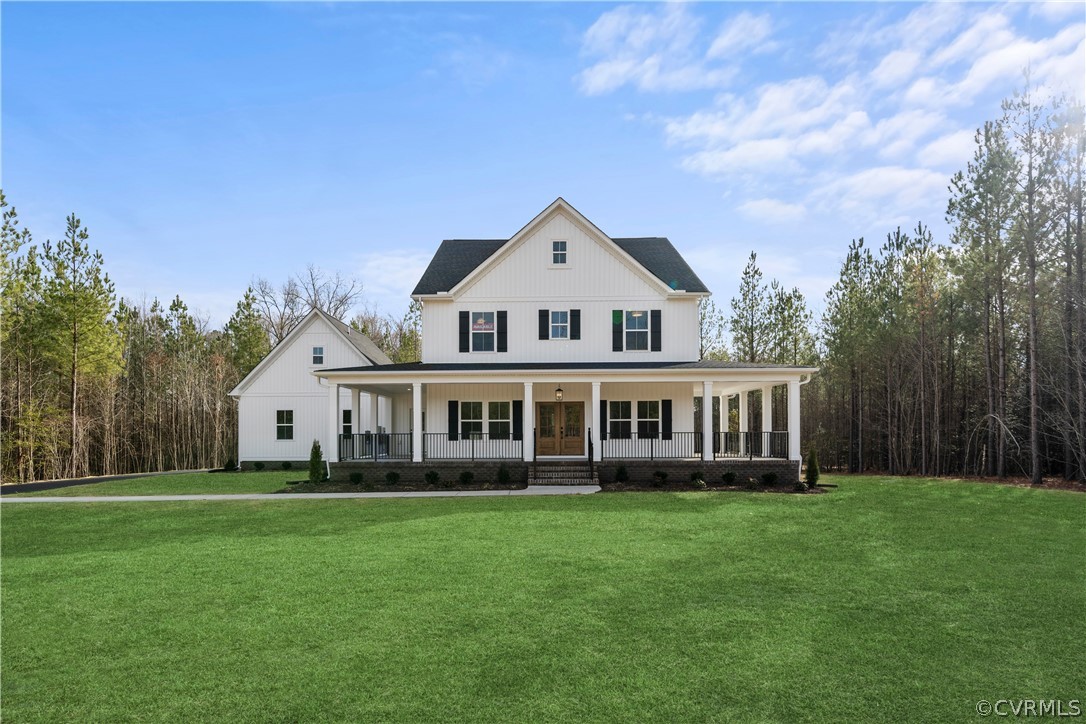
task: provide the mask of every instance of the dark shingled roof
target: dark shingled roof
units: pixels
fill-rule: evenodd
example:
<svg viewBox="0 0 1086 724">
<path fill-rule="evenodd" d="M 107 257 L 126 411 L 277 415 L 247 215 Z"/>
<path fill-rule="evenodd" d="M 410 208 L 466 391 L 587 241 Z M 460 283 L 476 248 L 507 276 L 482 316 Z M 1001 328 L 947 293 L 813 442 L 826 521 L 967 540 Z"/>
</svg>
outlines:
<svg viewBox="0 0 1086 724">
<path fill-rule="evenodd" d="M 716 360 L 704 360 L 691 362 L 561 362 L 487 363 L 431 363 L 413 362 L 361 367 L 322 369 L 321 372 L 421 372 L 500 371 L 563 370 L 571 371 L 584 370 L 668 370 L 703 369 L 814 369 L 809 367 L 783 364 L 732 362 Z"/>
<path fill-rule="evenodd" d="M 412 295 L 426 295 L 449 291 L 503 246 L 508 240 L 461 240 L 444 240 L 414 290 Z M 615 238 L 614 242 L 647 270 L 671 288 L 706 294 L 708 290 L 667 238 L 661 237 Z"/>
<path fill-rule="evenodd" d="M 325 318 L 339 330 L 356 349 L 374 365 L 387 365 L 392 364 L 391 359 L 366 335 L 354 329 L 342 321 L 324 313 Z"/>
</svg>

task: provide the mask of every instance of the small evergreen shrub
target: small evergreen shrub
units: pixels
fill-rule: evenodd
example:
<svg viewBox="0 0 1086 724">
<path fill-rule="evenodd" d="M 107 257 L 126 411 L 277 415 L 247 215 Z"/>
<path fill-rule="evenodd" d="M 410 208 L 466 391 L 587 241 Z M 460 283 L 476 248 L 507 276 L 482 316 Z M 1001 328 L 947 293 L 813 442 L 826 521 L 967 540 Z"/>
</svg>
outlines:
<svg viewBox="0 0 1086 724">
<path fill-rule="evenodd" d="M 320 444 L 318 440 L 314 439 L 311 448 L 308 470 L 308 480 L 310 484 L 316 484 L 321 482 L 324 477 L 324 469 L 322 452 Z"/>
<path fill-rule="evenodd" d="M 400 479 L 400 474 L 395 471 L 388 471 L 385 476 L 385 479 L 388 485 L 393 486 L 397 485 Z"/>
<path fill-rule="evenodd" d="M 723 472 L 722 480 L 725 485 L 732 485 L 736 482 L 737 476 L 735 472 L 731 471 Z"/>
<path fill-rule="evenodd" d="M 253 467 L 255 471 L 263 471 L 266 466 L 264 462 L 258 461 L 254 463 Z"/>
<path fill-rule="evenodd" d="M 286 461 L 282 462 L 281 467 L 284 470 L 290 470 L 292 469 L 292 465 L 291 461 Z"/>
<path fill-rule="evenodd" d="M 699 477 L 692 480 L 692 484 L 694 488 L 701 490 L 707 490 L 707 483 Z"/>
<path fill-rule="evenodd" d="M 702 471 L 698 470 L 700 471 L 695 471 L 690 474 L 690 481 L 695 483 L 700 481 L 704 483 L 704 477 Z"/>
<path fill-rule="evenodd" d="M 661 487 L 665 485 L 668 477 L 668 472 L 658 470 L 653 473 L 653 483 L 652 483 L 654 487 Z"/>
<path fill-rule="evenodd" d="M 474 478 L 474 474 L 469 470 L 465 470 L 460 473 L 459 477 L 459 481 L 460 485 L 466 487 L 472 485 Z"/>
<path fill-rule="evenodd" d="M 431 470 L 425 473 L 424 478 L 427 484 L 431 486 L 438 485 L 440 478 L 440 474 L 435 470 Z"/>
<path fill-rule="evenodd" d="M 499 465 L 497 472 L 497 483 L 500 485 L 506 486 L 510 484 L 511 480 L 511 475 L 504 462 Z"/>
<path fill-rule="evenodd" d="M 627 483 L 630 479 L 628 471 L 625 465 L 621 465 L 617 467 L 615 474 L 615 481 L 619 483 Z"/>
<path fill-rule="evenodd" d="M 748 477 L 746 482 L 745 487 L 750 490 L 756 490 L 759 486 L 759 482 L 753 477 Z"/>
<path fill-rule="evenodd" d="M 238 467 L 234 459 L 230 457 L 226 462 L 223 467 L 224 470 L 234 470 Z"/>
<path fill-rule="evenodd" d="M 820 470 L 816 450 L 812 449 L 808 455 L 806 475 L 806 481 L 809 486 L 816 486 L 820 477 Z"/>
<path fill-rule="evenodd" d="M 809 487 L 808 484 L 802 481 L 798 481 L 794 487 L 795 491 L 799 492 L 803 492 L 807 491 Z"/>
<path fill-rule="evenodd" d="M 761 477 L 763 484 L 767 486 L 772 486 L 776 484 L 778 480 L 778 475 L 774 472 L 765 472 Z"/>
<path fill-rule="evenodd" d="M 359 485 L 364 482 L 364 477 L 362 472 L 353 472 L 349 474 L 349 479 L 352 484 Z"/>
</svg>

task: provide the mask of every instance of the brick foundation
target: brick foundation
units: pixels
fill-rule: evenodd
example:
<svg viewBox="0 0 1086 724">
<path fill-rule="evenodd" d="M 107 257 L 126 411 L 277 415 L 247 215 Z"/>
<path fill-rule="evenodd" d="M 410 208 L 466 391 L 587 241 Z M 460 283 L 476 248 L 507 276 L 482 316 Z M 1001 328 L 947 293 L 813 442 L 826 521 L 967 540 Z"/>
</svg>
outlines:
<svg viewBox="0 0 1086 724">
<path fill-rule="evenodd" d="M 456 485 L 462 471 L 468 470 L 474 474 L 474 483 L 497 483 L 499 466 L 504 464 L 510 475 L 511 484 L 527 484 L 530 464 L 515 460 L 499 461 L 425 461 L 421 463 L 415 463 L 408 461 L 347 461 L 330 464 L 331 472 L 330 482 L 351 482 L 350 477 L 352 473 L 362 473 L 364 482 L 384 485 L 386 473 L 393 471 L 400 475 L 399 484 L 426 485 L 425 474 L 432 470 L 437 471 L 442 481 Z"/>
</svg>

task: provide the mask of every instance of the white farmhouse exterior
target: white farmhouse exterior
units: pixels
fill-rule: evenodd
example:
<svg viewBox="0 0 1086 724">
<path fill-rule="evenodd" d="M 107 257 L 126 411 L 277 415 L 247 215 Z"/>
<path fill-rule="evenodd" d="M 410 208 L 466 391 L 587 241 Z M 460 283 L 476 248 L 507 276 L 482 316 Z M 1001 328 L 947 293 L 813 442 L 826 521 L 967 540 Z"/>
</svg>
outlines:
<svg viewBox="0 0 1086 724">
<path fill-rule="evenodd" d="M 239 427 L 238 446 L 238 463 L 298 461 L 308 460 L 313 439 L 334 450 L 336 443 L 327 439 L 329 416 L 337 420 L 337 434 L 383 432 L 390 424 L 391 400 L 343 386 L 330 400 L 329 387 L 311 372 L 327 366 L 345 366 L 358 367 L 389 364 L 390 360 L 369 338 L 319 310 L 312 310 L 230 393 L 238 402 Z"/>
<path fill-rule="evenodd" d="M 331 459 L 411 462 L 505 460 L 537 464 L 546 460 L 592 461 L 683 460 L 708 462 L 760 458 L 791 463 L 798 474 L 800 455 L 799 393 L 816 368 L 699 361 L 698 301 L 710 292 L 666 238 L 610 238 L 560 197 L 509 239 L 444 240 L 411 296 L 422 303 L 422 360 L 406 364 L 325 365 L 312 370 L 335 410 L 346 389 L 392 400 L 389 434 L 343 436 L 338 413 L 328 412 L 324 440 Z M 747 394 L 762 390 L 761 431 L 748 430 Z M 769 391 L 778 385 L 787 387 L 787 420 L 773 420 Z M 728 411 L 733 399 L 739 409 L 739 430 L 729 429 Z M 718 397 L 719 404 L 700 404 Z"/>
</svg>

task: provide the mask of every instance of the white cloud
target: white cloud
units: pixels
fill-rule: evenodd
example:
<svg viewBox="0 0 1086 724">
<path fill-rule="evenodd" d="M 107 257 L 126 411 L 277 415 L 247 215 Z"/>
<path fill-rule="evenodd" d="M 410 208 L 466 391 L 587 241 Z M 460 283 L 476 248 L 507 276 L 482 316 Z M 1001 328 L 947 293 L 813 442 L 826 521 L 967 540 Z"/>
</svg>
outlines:
<svg viewBox="0 0 1086 724">
<path fill-rule="evenodd" d="M 1050 21 L 1059 21 L 1070 17 L 1076 15 L 1081 19 L 1083 15 L 1083 8 L 1082 3 L 1074 0 L 1065 0 L 1056 2 L 1044 2 L 1030 3 L 1029 11 L 1031 15 L 1040 16 Z"/>
<path fill-rule="evenodd" d="M 371 252 L 356 257 L 355 264 L 357 275 L 363 282 L 363 291 L 367 302 L 386 312 L 397 313 L 403 310 L 404 303 L 421 277 L 432 257 L 432 253 L 403 250 L 404 251 Z"/>
<path fill-rule="evenodd" d="M 736 55 L 743 51 L 753 49 L 757 52 L 767 48 L 765 42 L 772 32 L 772 22 L 768 15 L 753 15 L 747 12 L 741 12 L 726 22 L 712 43 L 706 55 L 707 58 L 722 58 Z"/>
<path fill-rule="evenodd" d="M 811 196 L 823 208 L 854 217 L 860 220 L 884 217 L 890 214 L 897 216 L 927 212 L 943 203 L 949 180 L 948 175 L 923 168 L 908 168 L 900 166 L 881 166 L 862 170 L 852 174 L 830 180 L 819 187 Z"/>
<path fill-rule="evenodd" d="M 806 214 L 806 207 L 802 204 L 789 203 L 778 199 L 766 198 L 749 200 L 737 208 L 751 219 L 771 224 L 793 222 L 803 219 Z"/>
<path fill-rule="evenodd" d="M 942 136 L 928 144 L 918 152 L 917 157 L 918 162 L 927 167 L 939 167 L 957 169 L 963 169 L 974 154 L 976 146 L 975 139 L 975 131 L 960 130 Z"/>
<path fill-rule="evenodd" d="M 871 72 L 871 78 L 876 87 L 883 88 L 900 86 L 913 75 L 921 60 L 920 54 L 911 50 L 895 50 L 886 55 L 875 69 Z"/>
</svg>

